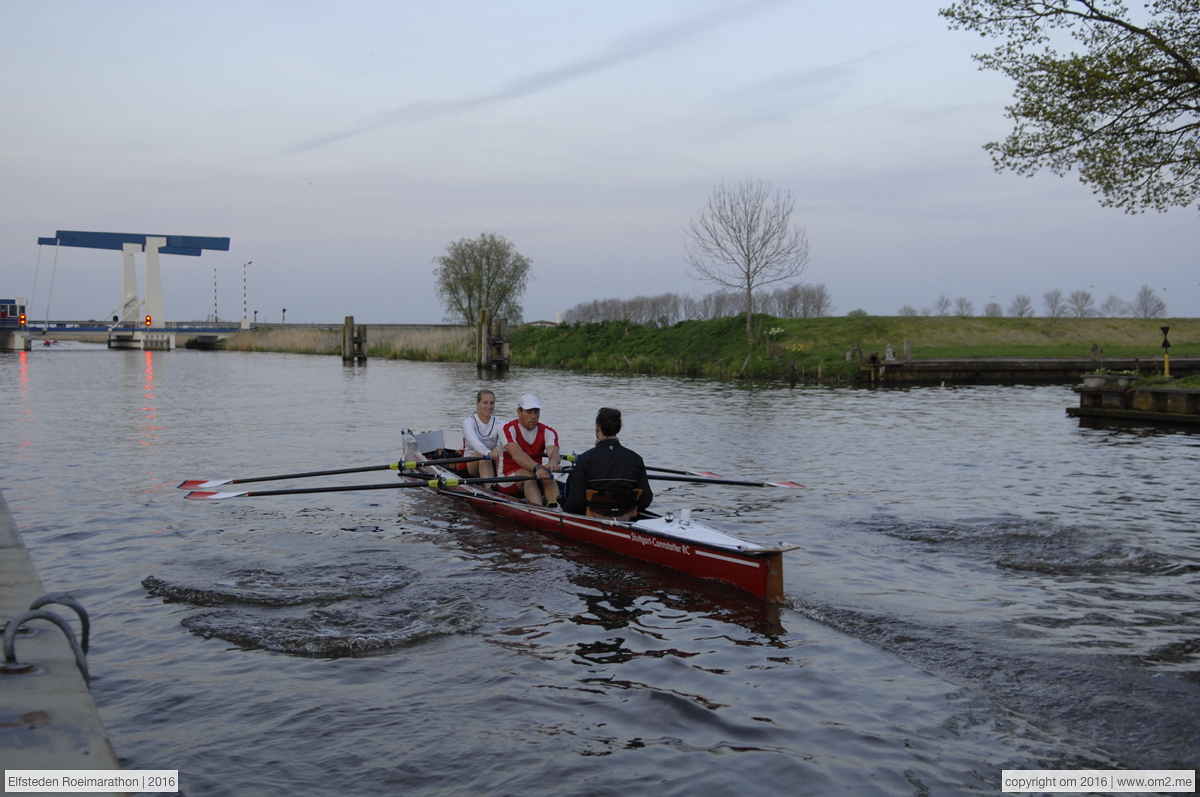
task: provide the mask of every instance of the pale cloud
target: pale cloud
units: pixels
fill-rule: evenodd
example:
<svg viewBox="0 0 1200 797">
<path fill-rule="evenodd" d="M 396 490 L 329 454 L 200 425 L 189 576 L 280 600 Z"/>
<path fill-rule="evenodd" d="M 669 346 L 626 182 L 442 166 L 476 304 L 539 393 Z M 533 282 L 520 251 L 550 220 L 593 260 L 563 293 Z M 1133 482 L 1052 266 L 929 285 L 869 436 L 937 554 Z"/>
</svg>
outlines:
<svg viewBox="0 0 1200 797">
<path fill-rule="evenodd" d="M 437 101 L 419 101 L 372 115 L 359 124 L 308 139 L 295 146 L 293 152 L 307 152 L 386 128 L 430 119 L 512 101 L 555 89 L 561 85 L 680 45 L 714 28 L 744 20 L 786 0 L 755 0 L 704 14 L 695 15 L 670 24 L 625 35 L 614 40 L 596 54 L 529 74 L 496 89 L 467 97 Z"/>
</svg>

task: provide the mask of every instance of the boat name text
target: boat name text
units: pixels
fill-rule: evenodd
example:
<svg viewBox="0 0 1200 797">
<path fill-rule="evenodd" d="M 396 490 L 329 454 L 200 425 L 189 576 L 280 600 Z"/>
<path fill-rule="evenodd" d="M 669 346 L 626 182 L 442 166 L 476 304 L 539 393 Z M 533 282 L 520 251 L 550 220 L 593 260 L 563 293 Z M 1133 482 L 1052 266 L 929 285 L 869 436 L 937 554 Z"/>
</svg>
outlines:
<svg viewBox="0 0 1200 797">
<path fill-rule="evenodd" d="M 658 548 L 686 555 L 690 555 L 691 551 L 687 545 L 652 536 L 643 535 L 631 532 L 631 539 L 640 544 Z"/>
</svg>

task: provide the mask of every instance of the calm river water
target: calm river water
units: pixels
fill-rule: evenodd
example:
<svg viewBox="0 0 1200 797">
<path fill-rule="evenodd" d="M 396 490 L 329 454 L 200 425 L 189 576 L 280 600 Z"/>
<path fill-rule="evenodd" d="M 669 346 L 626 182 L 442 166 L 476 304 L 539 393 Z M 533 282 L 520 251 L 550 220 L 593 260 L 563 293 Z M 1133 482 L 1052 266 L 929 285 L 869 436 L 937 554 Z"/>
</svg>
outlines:
<svg viewBox="0 0 1200 797">
<path fill-rule="evenodd" d="M 8 460 L 0 486 L 48 590 L 72 592 L 92 612 L 91 690 L 118 754 L 129 769 L 178 769 L 186 795 L 771 795 L 996 793 L 1002 768 L 1196 768 L 1200 743 L 1200 434 L 1135 427 L 1085 427 L 1063 413 L 1077 399 L 1067 387 L 926 388 L 898 391 L 729 385 L 674 378 L 616 377 L 519 369 L 492 384 L 506 418 L 522 392 L 538 393 L 567 450 L 585 450 L 598 406 L 618 406 L 626 415 L 625 442 L 659 466 L 709 469 L 731 477 L 794 479 L 805 491 L 658 484 L 659 506 L 694 511 L 742 537 L 802 545 L 785 556 L 788 603 L 775 611 L 739 594 L 480 516 L 441 497 L 400 490 L 189 503 L 175 484 L 188 478 L 228 478 L 388 463 L 398 458 L 401 429 L 453 429 L 471 410 L 480 381 L 473 366 L 378 361 L 347 368 L 337 358 L 269 354 L 111 351 L 81 343 L 0 356 Z M 307 483 L 381 483 L 387 475 L 365 474 Z"/>
</svg>

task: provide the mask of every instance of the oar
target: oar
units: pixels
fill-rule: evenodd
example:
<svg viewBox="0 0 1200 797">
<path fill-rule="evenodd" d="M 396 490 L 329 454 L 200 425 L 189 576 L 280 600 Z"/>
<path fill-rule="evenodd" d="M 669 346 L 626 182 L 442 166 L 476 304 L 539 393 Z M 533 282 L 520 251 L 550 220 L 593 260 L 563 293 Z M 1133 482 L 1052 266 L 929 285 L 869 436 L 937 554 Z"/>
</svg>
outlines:
<svg viewBox="0 0 1200 797">
<path fill-rule="evenodd" d="M 715 484 L 741 486 L 768 487 L 777 487 L 791 489 L 804 489 L 803 485 L 791 481 L 775 482 L 760 482 L 713 478 L 698 478 L 683 476 L 676 476 L 648 474 L 648 479 L 685 482 L 701 484 Z"/>
<path fill-rule="evenodd" d="M 393 482 L 382 484 L 287 489 L 260 491 L 226 492 L 196 491 L 189 492 L 184 498 L 192 500 L 219 500 L 231 498 L 356 491 L 413 488 L 418 487 L 441 489 L 463 485 L 502 483 L 530 480 L 537 478 L 533 476 L 510 476 L 506 477 L 490 477 L 462 479 L 455 477 L 448 477 L 417 481 Z"/>
<path fill-rule="evenodd" d="M 457 458 L 434 460 L 404 461 L 383 465 L 269 476 L 235 479 L 215 480 L 186 480 L 178 485 L 178 489 L 197 490 L 206 490 L 224 485 L 279 480 L 386 470 L 398 470 L 413 469 L 426 465 L 440 465 L 464 463 L 485 460 L 489 457 L 462 457 Z"/>
<path fill-rule="evenodd" d="M 722 478 L 717 474 L 706 471 L 677 470 L 657 467 L 646 466 L 646 471 L 682 475 L 701 476 L 711 478 Z"/>
<path fill-rule="evenodd" d="M 651 472 L 657 472 L 681 475 L 701 476 L 711 478 L 722 478 L 717 474 L 706 471 L 701 471 L 679 470 L 656 467 L 646 466 L 645 469 Z M 577 461 L 579 455 L 575 454 L 571 454 L 561 457 L 564 459 L 573 463 Z"/>
<path fill-rule="evenodd" d="M 691 477 L 680 475 L 659 475 L 648 473 L 646 478 L 655 480 L 676 481 L 703 484 L 714 484 L 740 486 L 769 487 L 777 487 L 791 489 L 805 489 L 804 485 L 789 481 L 777 482 L 760 482 L 714 478 Z M 571 469 L 564 469 L 568 474 Z M 645 468 L 649 471 L 653 469 Z"/>
</svg>

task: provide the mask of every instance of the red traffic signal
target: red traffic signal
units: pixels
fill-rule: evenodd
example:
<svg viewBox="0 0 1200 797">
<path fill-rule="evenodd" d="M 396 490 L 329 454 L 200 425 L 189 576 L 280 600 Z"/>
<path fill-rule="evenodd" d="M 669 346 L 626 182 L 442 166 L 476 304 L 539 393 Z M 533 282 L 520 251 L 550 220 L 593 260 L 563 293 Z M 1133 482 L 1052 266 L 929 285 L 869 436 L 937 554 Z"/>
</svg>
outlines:
<svg viewBox="0 0 1200 797">
<path fill-rule="evenodd" d="M 19 325 L 22 327 L 26 326 L 27 319 L 25 313 L 21 313 L 19 316 Z"/>
<path fill-rule="evenodd" d="M 145 318 L 145 325 L 147 328 L 151 327 L 152 318 L 150 315 L 146 315 Z"/>
</svg>

